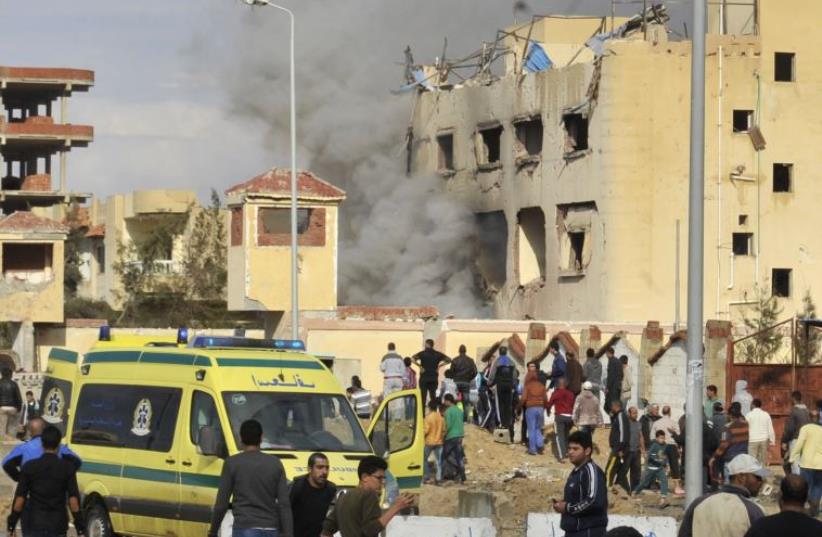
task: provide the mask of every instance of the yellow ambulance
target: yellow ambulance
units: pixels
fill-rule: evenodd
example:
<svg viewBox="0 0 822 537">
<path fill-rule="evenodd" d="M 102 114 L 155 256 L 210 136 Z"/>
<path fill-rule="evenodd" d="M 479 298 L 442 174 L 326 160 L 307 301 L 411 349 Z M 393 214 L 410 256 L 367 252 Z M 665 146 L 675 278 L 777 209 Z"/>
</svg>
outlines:
<svg viewBox="0 0 822 537">
<path fill-rule="evenodd" d="M 357 486 L 357 463 L 368 454 L 388 455 L 389 468 L 401 492 L 418 493 L 421 486 L 424 442 L 419 391 L 400 391 L 383 400 L 365 432 L 337 380 L 325 364 L 305 351 L 301 341 L 198 336 L 187 345 L 173 341 L 143 342 L 143 346 L 117 347 L 109 339 L 82 356 L 68 349 L 54 348 L 50 353 L 42 395 L 43 418 L 63 431 L 67 442 L 83 459 L 78 479 L 87 518 L 88 537 L 108 537 L 113 535 L 202 537 L 207 531 L 224 458 L 240 451 L 239 428 L 243 420 L 257 419 L 264 430 L 262 449 L 282 460 L 289 479 L 306 472 L 307 458 L 316 451 L 327 454 L 331 468 L 329 478 L 342 488 Z"/>
</svg>

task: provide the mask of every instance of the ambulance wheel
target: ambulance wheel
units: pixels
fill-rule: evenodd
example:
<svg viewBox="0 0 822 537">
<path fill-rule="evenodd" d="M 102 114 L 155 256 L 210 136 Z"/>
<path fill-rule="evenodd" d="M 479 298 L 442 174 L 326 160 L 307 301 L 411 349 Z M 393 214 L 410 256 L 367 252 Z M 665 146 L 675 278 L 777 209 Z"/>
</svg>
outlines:
<svg viewBox="0 0 822 537">
<path fill-rule="evenodd" d="M 99 502 L 94 502 L 88 509 L 86 515 L 86 537 L 114 537 L 113 529 L 107 512 L 104 506 Z"/>
</svg>

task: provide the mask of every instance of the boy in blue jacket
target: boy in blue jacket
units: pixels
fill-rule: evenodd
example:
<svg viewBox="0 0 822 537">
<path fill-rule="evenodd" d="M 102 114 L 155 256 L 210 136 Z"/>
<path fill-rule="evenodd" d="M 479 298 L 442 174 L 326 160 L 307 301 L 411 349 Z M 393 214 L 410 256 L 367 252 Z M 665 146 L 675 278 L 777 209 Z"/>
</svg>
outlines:
<svg viewBox="0 0 822 537">
<path fill-rule="evenodd" d="M 605 537 L 608 521 L 607 510 L 608 504 L 605 474 L 591 459 L 593 446 L 591 434 L 577 430 L 568 437 L 567 456 L 574 467 L 565 485 L 563 501 L 553 500 L 554 511 L 561 514 L 560 526 L 565 532 L 565 537 Z"/>
<path fill-rule="evenodd" d="M 638 495 L 641 491 L 649 487 L 654 481 L 658 480 L 660 484 L 660 490 L 661 494 L 660 503 L 660 507 L 665 507 L 669 505 L 667 500 L 668 488 L 668 483 L 666 470 L 668 463 L 668 459 L 666 453 L 665 431 L 659 429 L 656 434 L 655 439 L 648 452 L 647 465 L 639 483 L 632 493 L 634 496 Z"/>
</svg>

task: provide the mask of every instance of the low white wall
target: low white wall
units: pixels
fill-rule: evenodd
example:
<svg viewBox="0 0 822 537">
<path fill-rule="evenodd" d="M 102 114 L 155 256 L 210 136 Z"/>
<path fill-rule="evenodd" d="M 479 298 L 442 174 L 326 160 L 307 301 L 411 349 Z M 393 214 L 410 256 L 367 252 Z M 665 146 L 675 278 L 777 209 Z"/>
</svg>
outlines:
<svg viewBox="0 0 822 537">
<path fill-rule="evenodd" d="M 676 520 L 672 517 L 650 517 L 619 515 L 609 515 L 608 529 L 623 526 L 629 526 L 635 528 L 645 537 L 677 537 L 677 532 Z M 560 515 L 555 513 L 529 513 L 527 521 L 527 537 L 559 536 L 565 534 L 560 528 Z"/>
<path fill-rule="evenodd" d="M 395 517 L 386 528 L 386 537 L 418 537 L 422 536 L 439 537 L 496 537 L 496 531 L 490 518 L 461 518 L 418 516 L 409 516 L 407 517 Z"/>
</svg>

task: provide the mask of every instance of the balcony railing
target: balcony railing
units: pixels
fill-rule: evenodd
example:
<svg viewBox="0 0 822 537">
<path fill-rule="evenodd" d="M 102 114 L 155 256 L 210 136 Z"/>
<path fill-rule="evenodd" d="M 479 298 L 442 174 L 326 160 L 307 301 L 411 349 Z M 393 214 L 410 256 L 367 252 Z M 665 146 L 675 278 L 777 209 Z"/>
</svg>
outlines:
<svg viewBox="0 0 822 537">
<path fill-rule="evenodd" d="M 179 262 L 174 260 L 156 260 L 147 266 L 143 262 L 137 261 L 130 261 L 125 264 L 128 270 L 135 270 L 152 275 L 166 275 L 179 274 L 181 271 L 181 266 Z"/>
</svg>

